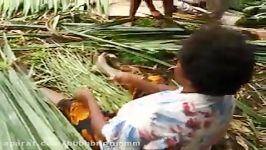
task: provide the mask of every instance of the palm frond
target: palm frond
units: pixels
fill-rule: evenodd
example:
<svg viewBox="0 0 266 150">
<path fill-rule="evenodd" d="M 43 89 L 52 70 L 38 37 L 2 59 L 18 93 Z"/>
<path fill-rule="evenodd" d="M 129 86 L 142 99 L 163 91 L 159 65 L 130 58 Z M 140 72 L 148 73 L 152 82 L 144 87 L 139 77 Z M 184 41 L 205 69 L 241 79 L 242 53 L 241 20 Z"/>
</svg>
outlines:
<svg viewBox="0 0 266 150">
<path fill-rule="evenodd" d="M 107 78 L 103 76 L 96 75 L 91 61 L 89 58 L 83 57 L 70 52 L 65 49 L 61 52 L 58 52 L 54 54 L 50 53 L 49 57 L 44 62 L 47 67 L 50 76 L 45 78 L 50 78 L 56 80 L 53 82 L 58 83 L 57 88 L 69 95 L 78 88 L 86 86 L 92 89 L 94 95 L 98 101 L 100 105 L 104 111 L 112 113 L 117 111 L 122 105 L 126 103 L 131 99 L 129 93 L 125 90 L 120 87 L 113 84 L 107 82 Z"/>
<path fill-rule="evenodd" d="M 76 10 L 89 10 L 98 13 L 99 15 L 103 15 L 108 16 L 109 2 L 108 0 L 96 0 L 96 4 L 94 4 L 89 0 L 0 0 L 0 13 L 3 17 L 7 17 L 9 18 L 15 15 L 20 12 L 24 15 L 26 16 L 30 14 L 39 13 L 43 11 L 49 10 L 53 10 L 56 14 L 59 10 L 65 12 L 63 11 Z"/>
<path fill-rule="evenodd" d="M 10 69 L 8 71 L 4 71 L 0 73 L 0 88 L 1 104 L 0 108 L 1 114 L 1 123 L 4 128 L 1 132 L 0 137 L 2 149 L 34 149 L 38 150 L 47 149 L 53 149 L 64 150 L 69 148 L 74 149 L 90 149 L 90 148 L 75 129 L 71 126 L 60 112 L 52 105 L 47 105 L 43 96 L 35 90 L 35 87 L 28 78 L 21 74 L 17 73 L 14 70 Z M 81 141 L 83 144 L 76 145 L 70 143 L 77 143 Z"/>
<path fill-rule="evenodd" d="M 21 73 L 18 73 L 11 68 L 0 71 L 0 93 L 1 99 L 0 112 L 1 123 L 2 129 L 0 135 L 0 143 L 1 141 L 0 149 L 8 149 L 12 150 L 23 149 L 29 149 L 40 150 L 45 149 L 49 150 L 56 149 L 60 150 L 71 149 L 84 150 L 90 149 L 89 145 L 84 140 L 74 128 L 64 117 L 53 104 L 47 103 L 42 95 L 30 80 L 26 76 Z M 6 51 L 1 53 L 13 53 L 6 47 L 10 47 L 7 44 L 4 49 Z M 80 143 L 78 144 L 72 144 L 74 143 Z"/>
</svg>

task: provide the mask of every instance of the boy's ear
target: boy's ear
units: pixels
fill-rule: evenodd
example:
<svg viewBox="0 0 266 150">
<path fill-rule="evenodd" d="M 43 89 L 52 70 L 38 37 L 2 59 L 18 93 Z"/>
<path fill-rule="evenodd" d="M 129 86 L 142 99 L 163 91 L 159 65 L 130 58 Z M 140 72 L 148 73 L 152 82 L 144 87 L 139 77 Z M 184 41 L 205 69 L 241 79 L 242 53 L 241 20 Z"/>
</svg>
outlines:
<svg viewBox="0 0 266 150">
<path fill-rule="evenodd" d="M 191 86 L 193 85 L 191 81 L 186 77 L 184 70 L 180 61 L 177 61 L 177 63 L 175 67 L 175 73 L 177 74 L 174 74 L 178 77 L 176 77 L 177 81 L 182 82 L 181 84 L 186 85 L 191 85 Z"/>
</svg>

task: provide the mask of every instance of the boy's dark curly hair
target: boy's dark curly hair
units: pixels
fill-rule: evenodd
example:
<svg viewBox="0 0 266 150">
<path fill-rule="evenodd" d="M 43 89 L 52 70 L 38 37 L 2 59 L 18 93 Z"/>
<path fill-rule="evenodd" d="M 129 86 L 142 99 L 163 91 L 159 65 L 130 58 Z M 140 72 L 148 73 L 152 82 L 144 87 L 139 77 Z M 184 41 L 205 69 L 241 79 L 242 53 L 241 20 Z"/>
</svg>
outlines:
<svg viewBox="0 0 266 150">
<path fill-rule="evenodd" d="M 231 95 L 236 93 L 240 89 L 242 85 L 250 81 L 252 77 L 253 70 L 255 62 L 253 49 L 250 45 L 246 44 L 245 37 L 240 33 L 236 31 L 219 26 L 215 25 L 208 25 L 203 27 L 198 31 L 193 34 L 185 41 L 180 53 L 180 59 L 181 65 L 187 78 L 192 82 L 193 86 L 197 89 L 199 93 L 210 95 L 218 96 L 225 95 Z"/>
</svg>

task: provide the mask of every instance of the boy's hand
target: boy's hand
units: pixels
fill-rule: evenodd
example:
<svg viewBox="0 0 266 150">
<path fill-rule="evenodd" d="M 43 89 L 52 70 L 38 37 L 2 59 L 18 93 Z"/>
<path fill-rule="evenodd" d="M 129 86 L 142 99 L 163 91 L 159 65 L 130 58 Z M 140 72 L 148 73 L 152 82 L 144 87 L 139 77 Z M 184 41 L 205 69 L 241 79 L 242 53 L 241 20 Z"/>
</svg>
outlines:
<svg viewBox="0 0 266 150">
<path fill-rule="evenodd" d="M 86 88 L 82 88 L 78 90 L 75 92 L 73 99 L 74 98 L 76 100 L 80 101 L 87 105 L 88 104 L 88 100 L 93 99 L 93 96 L 90 89 Z"/>
</svg>

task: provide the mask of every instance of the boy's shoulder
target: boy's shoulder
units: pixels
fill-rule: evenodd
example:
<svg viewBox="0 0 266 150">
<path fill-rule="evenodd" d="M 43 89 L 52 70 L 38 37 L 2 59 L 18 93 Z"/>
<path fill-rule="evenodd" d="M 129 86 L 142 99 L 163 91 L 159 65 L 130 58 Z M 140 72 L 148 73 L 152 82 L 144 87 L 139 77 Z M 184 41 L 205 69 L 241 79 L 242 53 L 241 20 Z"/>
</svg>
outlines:
<svg viewBox="0 0 266 150">
<path fill-rule="evenodd" d="M 197 93 L 182 93 L 182 87 L 178 89 L 173 91 L 165 91 L 156 93 L 137 99 L 134 100 L 124 105 L 120 110 L 118 114 L 126 114 L 130 113 L 137 114 L 139 111 L 139 114 L 148 114 L 152 115 L 157 112 L 168 111 L 170 111 L 174 113 L 183 112 L 187 107 L 191 107 L 191 109 L 203 110 L 206 109 L 219 109 L 219 107 L 217 106 L 224 107 L 230 107 L 234 105 L 233 99 L 233 95 L 215 97 Z"/>
<path fill-rule="evenodd" d="M 143 106 L 147 105 L 151 106 L 164 104 L 172 102 L 175 102 L 183 96 L 180 95 L 181 91 L 179 88 L 178 90 L 170 91 L 163 91 L 152 94 L 136 99 L 133 100 L 126 104 L 125 106 Z"/>
<path fill-rule="evenodd" d="M 193 103 L 192 105 L 208 106 L 213 102 L 206 100 L 213 98 L 208 96 L 196 93 L 182 93 L 183 88 L 182 87 L 178 89 L 173 91 L 164 91 L 145 96 L 131 101 L 123 106 L 120 110 L 118 114 L 132 112 L 136 114 L 138 112 L 148 114 L 148 113 L 152 113 L 163 110 L 163 109 L 167 110 L 174 109 L 175 112 L 182 111 L 184 105 Z"/>
<path fill-rule="evenodd" d="M 210 104 L 214 102 L 220 101 L 226 99 L 232 99 L 232 96 L 230 95 L 226 96 L 220 96 L 218 97 L 206 95 L 198 93 L 182 93 L 183 87 L 180 87 L 179 89 L 171 91 L 164 91 L 148 95 L 131 101 L 124 106 L 136 106 L 143 107 L 147 105 L 151 107 L 152 106 L 156 105 L 163 106 L 173 103 L 180 104 L 188 102 L 191 102 L 197 104 L 201 103 Z"/>
</svg>

